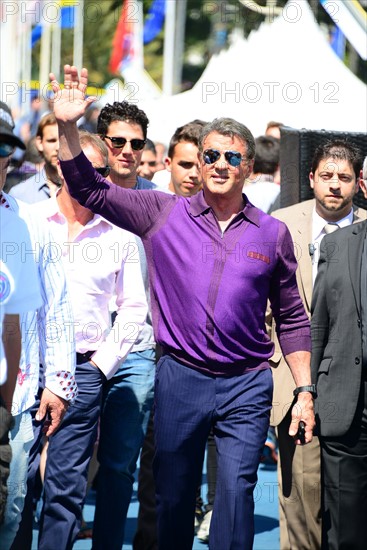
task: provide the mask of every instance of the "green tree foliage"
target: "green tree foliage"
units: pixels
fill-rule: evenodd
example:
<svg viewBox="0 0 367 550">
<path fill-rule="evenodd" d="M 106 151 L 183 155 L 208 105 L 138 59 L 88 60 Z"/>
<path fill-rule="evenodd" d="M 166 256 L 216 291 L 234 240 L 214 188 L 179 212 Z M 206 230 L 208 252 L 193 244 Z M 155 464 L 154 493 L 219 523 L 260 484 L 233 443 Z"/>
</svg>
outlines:
<svg viewBox="0 0 367 550">
<path fill-rule="evenodd" d="M 228 38 L 233 29 L 238 29 L 246 37 L 264 21 L 265 17 L 257 11 L 253 11 L 236 0 L 187 0 L 185 28 L 185 49 L 183 63 L 183 78 L 182 89 L 187 89 L 194 85 L 206 66 L 212 54 L 228 46 Z M 84 13 L 84 65 L 89 68 L 91 82 L 95 85 L 103 87 L 113 77 L 108 68 L 114 34 L 121 12 L 122 0 L 85 0 Z M 162 30 L 155 40 L 144 47 L 144 61 L 146 69 L 159 86 L 162 86 L 164 30 Z M 62 63 L 72 63 L 73 49 L 73 29 L 62 29 Z M 317 0 L 305 0 L 310 4 L 319 23 L 331 28 L 333 24 L 328 15 Z M 366 64 L 359 59 L 351 68 L 366 82 Z M 34 48 L 33 55 L 34 78 L 38 78 L 40 50 L 39 44 Z M 143 10 L 146 15 L 153 0 L 143 0 Z M 284 7 L 288 0 L 277 0 L 277 6 Z M 350 46 L 347 50 L 346 60 L 347 65 L 351 57 Z M 257 4 L 265 6 L 268 0 L 257 0 Z"/>
</svg>

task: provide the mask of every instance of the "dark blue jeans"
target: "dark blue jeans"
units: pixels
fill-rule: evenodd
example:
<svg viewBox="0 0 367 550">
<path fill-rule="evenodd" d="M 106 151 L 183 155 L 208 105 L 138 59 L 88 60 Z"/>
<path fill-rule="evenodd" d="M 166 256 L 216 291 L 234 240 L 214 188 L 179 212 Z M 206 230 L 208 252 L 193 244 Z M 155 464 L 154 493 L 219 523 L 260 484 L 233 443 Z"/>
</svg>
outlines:
<svg viewBox="0 0 367 550">
<path fill-rule="evenodd" d="M 41 516 L 39 536 L 39 550 L 48 550 L 55 548 L 62 550 L 70 550 L 81 526 L 82 516 L 82 508 L 86 494 L 88 468 L 97 434 L 98 421 L 100 413 L 102 392 L 102 386 L 106 379 L 100 370 L 95 366 L 88 362 L 76 366 L 76 379 L 78 387 L 78 396 L 75 403 L 68 410 L 59 429 L 49 440 L 44 485 L 44 504 Z"/>
<path fill-rule="evenodd" d="M 100 438 L 98 452 L 99 467 L 96 504 L 93 533 L 93 550 L 121 550 L 123 545 L 126 517 L 132 494 L 136 463 L 142 446 L 153 401 L 155 370 L 155 350 L 150 349 L 140 352 L 133 352 L 129 354 L 112 379 L 107 382 L 105 386 L 100 428 Z"/>
<path fill-rule="evenodd" d="M 158 541 L 160 550 L 191 550 L 193 544 L 196 491 L 200 480 L 206 443 L 212 425 L 216 444 L 218 465 L 216 493 L 210 531 L 209 546 L 211 550 L 252 550 L 254 534 L 254 506 L 253 493 L 257 480 L 257 471 L 269 424 L 273 385 L 270 369 L 249 372 L 241 376 L 221 377 L 206 375 L 187 367 L 167 355 L 158 362 L 155 389 L 155 416 L 154 421 L 156 452 L 154 462 L 158 519 Z"/>
</svg>

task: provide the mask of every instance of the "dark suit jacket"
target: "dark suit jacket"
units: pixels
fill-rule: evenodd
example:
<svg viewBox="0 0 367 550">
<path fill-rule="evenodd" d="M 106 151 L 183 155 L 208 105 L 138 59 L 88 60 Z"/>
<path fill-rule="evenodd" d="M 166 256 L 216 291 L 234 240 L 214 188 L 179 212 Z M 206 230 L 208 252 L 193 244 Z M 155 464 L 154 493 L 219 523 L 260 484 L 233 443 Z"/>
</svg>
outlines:
<svg viewBox="0 0 367 550">
<path fill-rule="evenodd" d="M 312 271 L 312 263 L 309 251 L 309 245 L 312 241 L 312 217 L 315 206 L 315 200 L 313 199 L 276 211 L 271 215 L 286 223 L 291 233 L 295 249 L 295 253 L 298 263 L 298 268 L 296 273 L 298 288 L 306 311 L 310 318 L 311 303 L 313 290 Z M 273 321 L 271 332 L 271 337 L 275 344 L 274 354 L 271 360 L 271 364 L 273 368 L 274 389 L 273 400 L 273 406 L 271 420 L 272 425 L 277 426 L 283 419 L 287 413 L 293 400 L 293 391 L 295 388 L 295 383 L 291 372 L 282 355 L 279 343 L 276 337 L 275 324 Z M 358 224 L 367 218 L 367 211 L 360 208 L 354 208 L 353 217 L 353 224 Z"/>
<path fill-rule="evenodd" d="M 361 294 L 360 289 L 362 252 L 367 230 L 367 220 L 325 236 L 321 244 L 319 267 L 314 289 L 311 309 L 312 343 L 312 356 L 311 365 L 313 382 L 317 383 L 318 396 L 315 405 L 321 436 L 335 437 L 345 434 L 350 427 L 355 414 L 360 391 L 362 368 Z"/>
</svg>

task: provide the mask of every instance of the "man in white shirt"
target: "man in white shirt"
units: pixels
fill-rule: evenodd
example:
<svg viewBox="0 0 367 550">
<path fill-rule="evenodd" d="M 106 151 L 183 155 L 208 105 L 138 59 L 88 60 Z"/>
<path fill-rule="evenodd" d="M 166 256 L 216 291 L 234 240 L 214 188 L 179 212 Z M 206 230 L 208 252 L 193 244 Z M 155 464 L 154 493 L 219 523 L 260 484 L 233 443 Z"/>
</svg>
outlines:
<svg viewBox="0 0 367 550">
<path fill-rule="evenodd" d="M 75 370 L 75 348 L 73 335 L 73 320 L 63 267 L 52 246 L 53 238 L 47 225 L 31 212 L 30 206 L 6 194 L 1 191 L 0 202 L 1 214 L 7 209 L 15 213 L 26 222 L 31 240 L 31 246 L 23 251 L 25 256 L 33 255 L 36 260 L 38 278 L 41 289 L 42 305 L 36 310 L 28 311 L 21 316 L 22 340 L 22 354 L 13 401 L 12 414 L 14 418 L 14 425 L 10 434 L 13 466 L 8 480 L 9 494 L 6 508 L 4 524 L 0 527 L 0 550 L 6 550 L 10 547 L 18 528 L 27 488 L 27 473 L 30 449 L 35 438 L 43 434 L 33 431 L 31 412 L 35 405 L 39 387 L 40 361 L 44 370 L 44 389 L 39 406 L 35 411 L 39 421 L 48 416 L 44 430 L 47 436 L 51 436 L 58 428 L 69 404 L 74 400 L 77 392 L 74 374 Z M 24 144 L 13 134 L 14 124 L 9 107 L 0 101 L 0 191 L 4 185 L 8 166 L 15 146 L 24 148 Z"/>
<path fill-rule="evenodd" d="M 32 255 L 22 255 L 21 251 L 31 247 L 29 234 L 26 224 L 17 216 L 8 209 L 2 209 L 0 217 L 0 243 L 1 247 L 0 260 L 0 280 L 1 284 L 0 301 L 0 457 L 0 526 L 4 520 L 6 498 L 8 493 L 7 484 L 7 479 L 9 475 L 9 466 L 11 459 L 11 449 L 9 443 L 9 433 L 12 423 L 11 413 L 13 394 L 20 362 L 21 346 L 21 335 L 19 321 L 19 314 L 25 313 L 29 310 L 35 310 L 40 306 L 42 301 L 40 292 L 37 269 Z"/>
<path fill-rule="evenodd" d="M 287 223 L 292 236 L 298 262 L 297 277 L 298 287 L 306 310 L 310 317 L 313 284 L 316 277 L 320 243 L 326 233 L 351 224 L 361 222 L 367 218 L 367 211 L 353 206 L 353 199 L 358 190 L 358 185 L 362 160 L 360 153 L 352 143 L 340 140 L 332 140 L 319 146 L 314 153 L 309 182 L 316 198 L 276 211 L 271 215 Z M 273 407 L 271 423 L 277 427 L 280 459 L 278 467 L 280 514 L 280 545 L 282 550 L 289 548 L 308 548 L 312 550 L 318 550 L 321 546 L 320 446 L 318 437 L 314 437 L 309 446 L 295 446 L 286 428 L 290 413 L 295 385 L 292 377 L 288 375 L 287 368 L 278 343 L 275 339 L 275 327 L 273 323 L 272 331 L 275 342 L 275 351 L 272 361 L 274 384 Z"/>
<path fill-rule="evenodd" d="M 97 435 L 98 420 L 100 412 L 103 383 L 112 377 L 128 355 L 144 325 L 148 308 L 140 269 L 139 252 L 134 236 L 108 222 L 103 218 L 78 204 L 68 193 L 67 187 L 64 182 L 61 190 L 49 200 L 34 206 L 39 215 L 46 218 L 52 230 L 57 248 L 63 262 L 72 300 L 77 358 L 76 376 L 79 392 L 74 406 L 66 413 L 62 426 L 49 443 L 44 483 L 44 505 L 41 515 L 38 548 L 46 550 L 54 547 L 56 541 L 59 548 L 65 549 L 71 547 L 81 527 L 82 507 L 86 492 L 88 467 Z M 81 138 L 84 152 L 92 163 L 106 176 L 108 170 L 108 151 L 102 140 L 94 134 L 82 133 Z M 116 296 L 117 315 L 111 328 L 110 301 Z"/>
</svg>

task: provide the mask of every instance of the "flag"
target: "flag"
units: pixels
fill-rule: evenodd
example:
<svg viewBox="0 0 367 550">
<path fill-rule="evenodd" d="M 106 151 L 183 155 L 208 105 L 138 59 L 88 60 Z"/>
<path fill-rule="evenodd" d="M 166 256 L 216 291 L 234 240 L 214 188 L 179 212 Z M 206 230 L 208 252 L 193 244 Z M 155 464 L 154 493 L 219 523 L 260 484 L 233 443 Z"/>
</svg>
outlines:
<svg viewBox="0 0 367 550">
<path fill-rule="evenodd" d="M 109 65 L 109 69 L 111 73 L 119 72 L 124 65 L 128 65 L 133 59 L 135 54 L 134 49 L 134 20 L 131 16 L 134 10 L 129 9 L 130 0 L 124 0 L 119 20 L 115 32 L 113 40 L 112 49 Z"/>
<path fill-rule="evenodd" d="M 154 0 L 148 12 L 146 21 L 144 27 L 143 38 L 144 44 L 147 44 L 154 40 L 161 30 L 163 26 L 165 15 L 166 0 Z"/>
<path fill-rule="evenodd" d="M 327 0 L 319 0 L 321 4 L 328 13 L 335 23 L 340 29 L 356 51 L 363 60 L 367 60 L 367 31 L 367 14 L 358 0 L 334 0 L 331 2 Z"/>
<path fill-rule="evenodd" d="M 59 3 L 61 10 L 60 16 L 61 18 L 60 24 L 61 28 L 74 28 L 75 20 L 75 7 L 76 0 L 61 0 Z M 35 26 L 32 30 L 31 37 L 31 47 L 33 48 L 35 44 L 39 41 L 42 35 L 42 22 Z M 55 23 L 59 21 L 58 20 L 53 22 Z"/>
<path fill-rule="evenodd" d="M 331 46 L 334 51 L 340 59 L 344 59 L 345 53 L 346 44 L 346 40 L 344 35 L 340 28 L 336 26 L 333 30 L 331 37 Z"/>
</svg>

